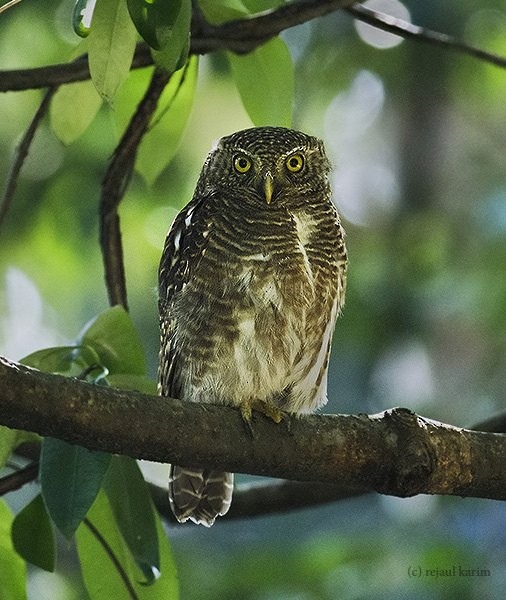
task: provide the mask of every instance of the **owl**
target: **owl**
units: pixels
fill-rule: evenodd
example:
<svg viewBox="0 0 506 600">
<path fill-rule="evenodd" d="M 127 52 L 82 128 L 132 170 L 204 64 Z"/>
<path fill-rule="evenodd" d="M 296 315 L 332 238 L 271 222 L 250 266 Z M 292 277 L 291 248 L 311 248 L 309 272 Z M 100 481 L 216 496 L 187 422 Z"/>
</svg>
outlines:
<svg viewBox="0 0 506 600">
<path fill-rule="evenodd" d="M 158 393 L 186 401 L 224 404 L 238 407 L 246 424 L 251 426 L 252 410 L 260 411 L 278 422 L 286 415 L 312 412 L 326 403 L 327 367 L 335 322 L 345 302 L 347 255 L 340 218 L 332 201 L 329 180 L 330 167 L 322 141 L 298 131 L 277 127 L 250 128 L 222 138 L 210 152 L 201 171 L 192 200 L 179 212 L 166 238 L 159 270 L 160 343 Z M 234 475 L 216 470 L 170 465 L 169 498 L 172 510 L 180 523 L 189 520 L 209 527 L 230 508 Z"/>
</svg>

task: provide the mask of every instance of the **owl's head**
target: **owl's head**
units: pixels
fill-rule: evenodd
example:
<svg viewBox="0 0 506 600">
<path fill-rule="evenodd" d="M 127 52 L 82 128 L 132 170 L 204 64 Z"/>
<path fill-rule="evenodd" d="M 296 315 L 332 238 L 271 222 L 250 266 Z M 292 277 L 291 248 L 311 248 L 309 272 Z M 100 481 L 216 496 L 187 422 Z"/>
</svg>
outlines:
<svg viewBox="0 0 506 600">
<path fill-rule="evenodd" d="M 277 127 L 258 127 L 240 131 L 220 139 L 208 156 L 201 175 L 199 183 L 209 192 L 217 192 L 228 195 L 232 192 L 235 197 L 247 202 L 251 202 L 263 208 L 296 201 L 329 191 L 328 175 L 330 167 L 322 142 L 316 138 L 292 129 Z"/>
</svg>

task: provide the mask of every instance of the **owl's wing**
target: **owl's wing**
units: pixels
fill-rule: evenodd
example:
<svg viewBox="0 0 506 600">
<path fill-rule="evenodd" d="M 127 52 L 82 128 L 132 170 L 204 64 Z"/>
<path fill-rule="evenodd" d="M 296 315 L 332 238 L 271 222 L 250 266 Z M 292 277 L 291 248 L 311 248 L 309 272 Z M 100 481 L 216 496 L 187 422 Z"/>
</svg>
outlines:
<svg viewBox="0 0 506 600">
<path fill-rule="evenodd" d="M 180 392 L 178 384 L 178 373 L 181 368 L 178 349 L 175 338 L 176 323 L 172 310 L 174 295 L 185 287 L 191 278 L 201 259 L 206 243 L 211 221 L 209 217 L 207 202 L 211 196 L 197 196 L 179 213 L 174 221 L 166 239 L 160 263 L 158 281 L 160 325 L 161 339 L 158 381 L 159 394 L 180 397 Z"/>
</svg>

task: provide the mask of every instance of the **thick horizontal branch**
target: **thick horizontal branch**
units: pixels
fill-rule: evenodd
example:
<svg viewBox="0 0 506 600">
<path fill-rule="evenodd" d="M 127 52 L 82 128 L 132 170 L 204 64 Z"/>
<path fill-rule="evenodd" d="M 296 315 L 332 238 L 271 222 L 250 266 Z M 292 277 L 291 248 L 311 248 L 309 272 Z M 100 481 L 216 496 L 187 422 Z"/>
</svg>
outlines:
<svg viewBox="0 0 506 600">
<path fill-rule="evenodd" d="M 506 58 L 472 47 L 445 34 L 422 28 L 364 8 L 352 5 L 357 4 L 352 0 L 298 0 L 248 18 L 228 22 L 221 25 L 214 26 L 195 18 L 192 34 L 190 53 L 195 54 L 205 54 L 219 50 L 228 50 L 240 53 L 250 52 L 267 40 L 290 28 L 347 7 L 353 17 L 403 37 L 456 50 L 502 68 L 506 68 Z M 31 69 L 0 71 L 0 92 L 42 88 L 89 79 L 90 75 L 87 59 L 84 55 L 70 64 L 59 64 Z M 138 44 L 132 64 L 132 69 L 145 67 L 153 64 L 150 51 L 146 44 Z"/>
<path fill-rule="evenodd" d="M 56 437 L 94 449 L 150 460 L 307 481 L 334 483 L 359 490 L 402 496 L 426 493 L 506 499 L 506 437 L 501 434 L 468 431 L 422 418 L 405 409 L 395 409 L 376 415 L 314 415 L 292 419 L 290 429 L 284 424 L 277 425 L 259 414 L 254 422 L 255 438 L 251 439 L 237 410 L 231 407 L 193 403 L 96 386 L 78 380 L 42 373 L 0 358 L 0 423 L 9 427 L 34 431 L 42 435 Z"/>
</svg>

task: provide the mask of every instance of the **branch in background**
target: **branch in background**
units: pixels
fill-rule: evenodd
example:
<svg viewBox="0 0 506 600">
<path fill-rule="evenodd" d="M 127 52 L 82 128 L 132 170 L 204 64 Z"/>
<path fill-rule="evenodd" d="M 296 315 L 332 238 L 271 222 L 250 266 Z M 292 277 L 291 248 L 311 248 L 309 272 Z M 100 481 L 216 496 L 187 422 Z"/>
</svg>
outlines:
<svg viewBox="0 0 506 600">
<path fill-rule="evenodd" d="M 31 122 L 16 149 L 14 158 L 7 176 L 2 196 L 0 200 L 0 228 L 1 228 L 11 204 L 17 185 L 20 172 L 28 153 L 36 132 L 43 118 L 47 112 L 52 98 L 58 87 L 51 87 L 46 92 Z"/>
<path fill-rule="evenodd" d="M 108 291 L 109 301 L 112 306 L 118 304 L 128 308 L 125 276 L 118 209 L 119 204 L 124 194 L 134 168 L 135 157 L 140 143 L 149 126 L 150 120 L 156 109 L 158 101 L 171 76 L 165 72 L 155 71 L 147 90 L 115 150 L 102 184 L 100 204 L 100 242 L 105 273 L 106 286 Z"/>
<path fill-rule="evenodd" d="M 298 509 L 315 507 L 328 503 L 365 494 L 363 492 L 328 483 L 287 481 L 283 480 L 240 484 L 235 487 L 233 505 L 227 514 L 227 519 L 234 519 L 247 518 L 285 512 Z M 0 496 L 17 490 L 27 483 L 35 481 L 38 476 L 38 463 L 40 455 L 40 443 L 29 442 L 21 445 L 16 451 L 16 455 L 33 461 L 27 466 L 0 479 Z M 176 523 L 176 519 L 169 507 L 167 488 L 153 483 L 148 483 L 151 496 L 159 513 L 166 521 Z"/>
<path fill-rule="evenodd" d="M 498 67 L 506 68 L 506 58 L 482 50 L 471 46 L 452 37 L 446 34 L 420 27 L 381 12 L 378 12 L 364 6 L 356 5 L 345 10 L 355 18 L 377 28 L 399 36 L 408 39 L 457 51 L 467 55 L 490 63 Z"/>
<path fill-rule="evenodd" d="M 195 54 L 205 54 L 219 50 L 228 50 L 245 53 L 253 50 L 270 38 L 287 29 L 344 8 L 354 17 L 371 25 L 403 37 L 455 50 L 502 68 L 506 68 L 506 58 L 468 45 L 444 34 L 419 27 L 356 5 L 352 8 L 347 8 L 354 3 L 350 0 L 301 0 L 283 5 L 277 8 L 246 19 L 228 22 L 218 26 L 207 25 L 199 19 L 192 35 L 190 53 Z M 0 71 L 0 92 L 24 90 L 58 85 L 89 79 L 90 75 L 86 56 L 72 63 L 32 69 L 5 71 Z M 142 68 L 153 64 L 149 49 L 145 44 L 138 44 L 131 68 Z"/>
<path fill-rule="evenodd" d="M 506 412 L 491 417 L 487 419 L 469 427 L 470 430 L 486 432 L 502 433 L 506 433 Z"/>
<path fill-rule="evenodd" d="M 25 467 L 5 476 L 0 479 L 0 496 L 19 489 L 27 483 L 34 481 L 38 477 L 39 464 L 36 460 Z"/>
<path fill-rule="evenodd" d="M 219 521 L 241 519 L 278 514 L 300 509 L 313 508 L 326 504 L 363 495 L 368 492 L 346 488 L 336 484 L 313 482 L 283 481 L 240 484 L 235 487 L 232 504 L 224 519 Z M 157 509 L 162 518 L 170 523 L 177 523 L 169 505 L 167 489 L 153 484 L 149 484 L 151 495 Z"/>
<path fill-rule="evenodd" d="M 423 493 L 506 499 L 506 440 L 505 435 L 470 431 L 422 418 L 405 409 L 393 409 L 377 415 L 312 415 L 293 419 L 290 428 L 283 424 L 277 425 L 258 413 L 254 424 L 255 438 L 251 440 L 237 409 L 226 406 L 185 402 L 169 398 L 152 396 L 88 384 L 79 380 L 42 373 L 0 358 L 0 424 L 62 439 L 92 449 L 156 461 L 262 475 L 295 480 L 338 484 L 359 491 L 373 491 L 403 497 Z"/>
</svg>

